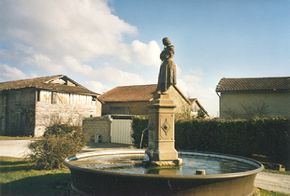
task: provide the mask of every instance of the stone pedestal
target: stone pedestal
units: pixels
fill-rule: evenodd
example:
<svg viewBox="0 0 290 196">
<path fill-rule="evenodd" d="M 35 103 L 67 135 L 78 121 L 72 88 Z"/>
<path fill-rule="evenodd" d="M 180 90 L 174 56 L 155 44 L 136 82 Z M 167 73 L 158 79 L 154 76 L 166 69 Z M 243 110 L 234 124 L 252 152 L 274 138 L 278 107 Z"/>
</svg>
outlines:
<svg viewBox="0 0 290 196">
<path fill-rule="evenodd" d="M 175 118 L 174 112 L 175 106 L 173 102 L 167 93 L 160 94 L 156 93 L 154 96 L 154 100 L 150 110 L 149 121 L 148 148 L 146 152 L 149 157 L 149 160 L 151 164 L 160 166 L 179 165 L 181 164 L 181 159 L 178 158 L 178 154 L 175 149 L 174 142 L 175 144 L 174 135 L 174 131 L 175 123 L 174 116 Z"/>
</svg>

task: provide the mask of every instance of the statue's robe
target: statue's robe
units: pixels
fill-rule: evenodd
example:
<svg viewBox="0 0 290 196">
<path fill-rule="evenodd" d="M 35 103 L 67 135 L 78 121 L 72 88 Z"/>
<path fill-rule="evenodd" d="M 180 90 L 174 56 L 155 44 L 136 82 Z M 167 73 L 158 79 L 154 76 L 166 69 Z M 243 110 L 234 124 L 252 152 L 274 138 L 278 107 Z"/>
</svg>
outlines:
<svg viewBox="0 0 290 196">
<path fill-rule="evenodd" d="M 170 86 L 172 85 L 176 85 L 176 65 L 173 60 L 174 50 L 173 46 L 172 45 L 167 47 L 161 52 L 160 57 L 161 61 L 162 59 L 162 63 L 160 67 L 159 75 L 158 80 L 157 91 L 163 92 L 167 91 Z"/>
</svg>

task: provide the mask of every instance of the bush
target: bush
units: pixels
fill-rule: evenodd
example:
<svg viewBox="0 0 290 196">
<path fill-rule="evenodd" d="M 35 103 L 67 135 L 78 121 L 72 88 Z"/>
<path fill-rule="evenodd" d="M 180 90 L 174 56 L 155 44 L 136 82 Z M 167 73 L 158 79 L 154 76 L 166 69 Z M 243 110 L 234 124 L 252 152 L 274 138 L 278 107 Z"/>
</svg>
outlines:
<svg viewBox="0 0 290 196">
<path fill-rule="evenodd" d="M 132 128 L 133 132 L 131 136 L 132 136 L 134 145 L 137 147 L 139 147 L 140 145 L 142 133 L 143 130 L 144 132 L 143 139 L 141 146 L 145 147 L 147 147 L 148 141 L 148 130 L 146 131 L 144 131 L 147 128 L 148 124 L 148 119 L 146 118 L 141 118 L 135 117 L 133 120 L 132 124 Z"/>
<path fill-rule="evenodd" d="M 275 118 L 271 119 L 261 119 L 239 120 L 202 120 L 180 121 L 177 122 L 175 131 L 176 137 L 176 148 L 186 150 L 209 151 L 250 157 L 254 154 L 259 154 L 269 156 L 270 161 L 289 165 L 290 161 L 290 127 L 289 129 L 290 122 L 288 119 Z"/>
<path fill-rule="evenodd" d="M 177 121 L 175 124 L 175 145 L 177 149 L 184 150 L 207 151 L 251 157 L 254 154 L 266 155 L 272 162 L 281 163 L 290 166 L 290 119 L 274 118 L 270 119 L 261 119 L 239 120 L 221 120 L 217 119 L 207 120 L 198 119 L 184 120 Z M 147 126 L 147 121 L 140 119 L 133 119 L 134 145 L 139 146 L 142 128 Z"/>
<path fill-rule="evenodd" d="M 29 149 L 31 150 L 30 158 L 35 164 L 41 168 L 48 169 L 58 169 L 64 167 L 63 163 L 65 158 L 76 153 L 80 151 L 85 144 L 85 140 L 82 131 L 81 127 L 77 126 L 72 126 L 64 124 L 57 124 L 46 128 L 43 139 L 34 142 L 29 145 Z"/>
</svg>

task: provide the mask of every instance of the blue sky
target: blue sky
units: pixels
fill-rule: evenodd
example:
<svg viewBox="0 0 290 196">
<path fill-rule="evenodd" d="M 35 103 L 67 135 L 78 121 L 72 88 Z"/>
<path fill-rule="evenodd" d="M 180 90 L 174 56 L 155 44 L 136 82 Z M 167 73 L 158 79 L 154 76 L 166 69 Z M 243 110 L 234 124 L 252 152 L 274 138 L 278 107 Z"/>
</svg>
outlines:
<svg viewBox="0 0 290 196">
<path fill-rule="evenodd" d="M 223 0 L 198 0 L 176 1 L 178 0 L 160 1 L 133 1 L 111 1 L 117 15 L 138 28 L 140 36 L 147 40 L 153 39 L 155 40 L 166 35 L 170 36 L 176 47 L 176 62 L 182 67 L 190 67 L 203 69 L 208 75 L 217 79 L 222 76 L 230 77 L 265 76 L 270 76 L 289 75 L 290 69 L 289 62 L 290 64 L 290 1 L 250 0 L 237 1 Z"/>
<path fill-rule="evenodd" d="M 286 0 L 189 0 L 137 0 L 91 0 L 81 1 L 77 0 L 47 1 L 28 0 L 8 1 L 0 0 L 0 81 L 4 81 L 25 78 L 57 74 L 65 74 L 94 91 L 101 93 L 118 85 L 143 84 L 156 83 L 160 64 L 159 54 L 162 49 L 161 38 L 169 36 L 176 49 L 175 61 L 178 67 L 178 86 L 186 96 L 198 98 L 203 106 L 213 115 L 218 115 L 218 98 L 214 91 L 219 80 L 223 77 L 267 77 L 290 76 L 290 1 Z"/>
</svg>

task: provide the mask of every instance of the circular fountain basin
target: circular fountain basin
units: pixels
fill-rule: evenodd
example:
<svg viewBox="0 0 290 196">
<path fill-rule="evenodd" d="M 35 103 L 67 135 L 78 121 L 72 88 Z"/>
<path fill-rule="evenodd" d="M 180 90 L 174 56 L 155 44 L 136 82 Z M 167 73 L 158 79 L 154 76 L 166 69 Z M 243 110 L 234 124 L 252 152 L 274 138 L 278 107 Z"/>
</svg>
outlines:
<svg viewBox="0 0 290 196">
<path fill-rule="evenodd" d="M 79 193 L 86 195 L 252 195 L 255 189 L 254 185 L 255 175 L 263 169 L 263 165 L 257 161 L 242 157 L 208 153 L 180 152 L 179 156 L 184 161 L 181 166 L 171 167 L 153 167 L 143 162 L 145 155 L 144 150 L 106 150 L 97 152 L 83 153 L 68 158 L 64 161 L 71 171 L 72 183 L 72 188 Z"/>
</svg>

